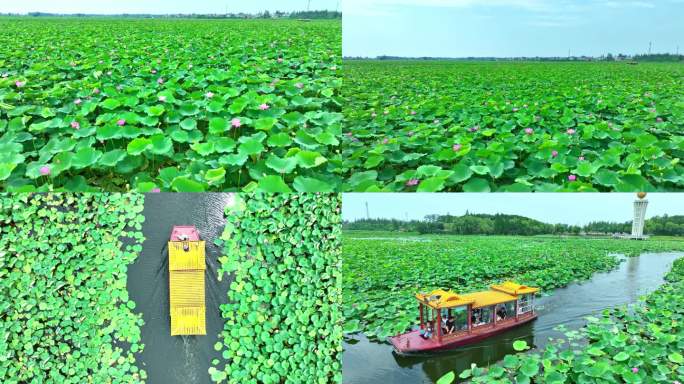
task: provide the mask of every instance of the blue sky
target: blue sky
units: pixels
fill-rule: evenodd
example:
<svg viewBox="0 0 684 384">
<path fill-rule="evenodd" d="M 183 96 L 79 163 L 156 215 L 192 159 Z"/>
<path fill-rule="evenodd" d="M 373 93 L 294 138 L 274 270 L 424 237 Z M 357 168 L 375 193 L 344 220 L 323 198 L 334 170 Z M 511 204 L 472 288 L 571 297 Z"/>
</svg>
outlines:
<svg viewBox="0 0 684 384">
<path fill-rule="evenodd" d="M 633 202 L 637 197 L 632 193 L 537 193 L 533 194 L 525 193 L 398 193 L 394 194 L 378 193 L 348 193 L 343 195 L 342 217 L 347 221 L 365 217 L 365 203 L 368 202 L 370 217 L 375 218 L 420 219 L 429 214 L 444 214 L 461 215 L 466 212 L 495 214 L 496 213 L 515 214 L 532 218 L 548 223 L 560 223 L 580 225 L 593 221 L 605 220 L 619 222 L 631 221 L 633 214 Z M 646 218 L 665 214 L 672 215 L 684 215 L 684 193 L 651 193 L 646 197 L 649 201 Z"/>
<path fill-rule="evenodd" d="M 308 0 L 191 0 L 56 0 L 0 0 L 0 13 L 25 13 L 35 11 L 58 13 L 92 13 L 101 14 L 144 13 L 165 14 L 174 13 L 225 13 L 227 6 L 230 13 L 244 12 L 254 13 L 266 10 L 272 11 L 279 10 L 283 11 L 306 10 Z M 338 7 L 338 0 L 311 0 L 311 10 L 325 9 L 334 10 Z"/>
<path fill-rule="evenodd" d="M 572 55 L 588 55 L 597 56 L 608 52 L 632 54 L 648 52 L 649 41 L 653 41 L 653 52 L 675 52 L 678 44 L 682 53 L 684 46 L 684 0 L 445 0 L 343 0 L 343 52 L 345 56 L 359 56 L 374 57 L 379 55 L 451 57 L 486 56 L 506 57 L 519 56 L 567 56 L 569 49 Z"/>
</svg>

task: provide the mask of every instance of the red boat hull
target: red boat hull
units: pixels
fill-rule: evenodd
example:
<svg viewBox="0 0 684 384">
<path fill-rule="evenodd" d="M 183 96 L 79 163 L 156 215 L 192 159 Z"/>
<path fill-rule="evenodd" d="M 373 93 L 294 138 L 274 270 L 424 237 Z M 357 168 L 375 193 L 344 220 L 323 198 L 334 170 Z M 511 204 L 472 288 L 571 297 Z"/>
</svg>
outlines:
<svg viewBox="0 0 684 384">
<path fill-rule="evenodd" d="M 524 324 L 531 322 L 537 318 L 537 313 L 519 316 L 518 320 L 512 319 L 499 323 L 494 327 L 492 324 L 473 328 L 471 332 L 463 331 L 455 335 L 449 335 L 443 336 L 441 342 L 435 339 L 434 337 L 426 340 L 420 334 L 419 330 L 414 331 L 388 338 L 397 354 L 402 355 L 407 355 L 449 350 L 463 346 L 479 342 L 488 338 Z"/>
<path fill-rule="evenodd" d="M 200 241 L 199 233 L 195 226 L 174 226 L 170 237 L 170 241 L 181 241 L 180 239 L 184 234 L 188 241 Z"/>
</svg>

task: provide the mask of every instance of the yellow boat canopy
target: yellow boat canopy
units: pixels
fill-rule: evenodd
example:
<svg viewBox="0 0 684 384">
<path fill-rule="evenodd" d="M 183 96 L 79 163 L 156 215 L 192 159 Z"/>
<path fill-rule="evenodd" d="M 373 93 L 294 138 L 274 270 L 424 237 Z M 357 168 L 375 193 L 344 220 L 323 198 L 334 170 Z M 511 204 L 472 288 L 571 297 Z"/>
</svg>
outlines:
<svg viewBox="0 0 684 384">
<path fill-rule="evenodd" d="M 427 294 L 416 293 L 416 298 L 423 303 L 435 309 L 457 307 L 472 304 L 474 300 L 465 299 L 463 295 L 459 295 L 451 291 L 435 290 Z"/>
<path fill-rule="evenodd" d="M 475 309 L 517 300 L 519 295 L 538 292 L 538 288 L 529 287 L 510 282 L 506 282 L 500 285 L 492 285 L 491 290 L 464 294 L 458 294 L 454 292 L 439 289 L 425 294 L 419 293 L 415 295 L 418 300 L 429 307 L 436 309 L 451 308 L 470 305 Z"/>
<path fill-rule="evenodd" d="M 206 335 L 205 278 L 205 241 L 191 241 L 186 243 L 180 242 L 168 242 L 169 258 L 169 279 L 170 299 L 171 335 Z M 184 248 L 185 244 L 188 248 L 187 252 Z"/>
<path fill-rule="evenodd" d="M 493 290 L 502 292 L 513 295 L 520 295 L 534 293 L 538 292 L 540 288 L 534 288 L 508 281 L 507 281 L 499 285 L 492 285 L 491 288 Z"/>
</svg>

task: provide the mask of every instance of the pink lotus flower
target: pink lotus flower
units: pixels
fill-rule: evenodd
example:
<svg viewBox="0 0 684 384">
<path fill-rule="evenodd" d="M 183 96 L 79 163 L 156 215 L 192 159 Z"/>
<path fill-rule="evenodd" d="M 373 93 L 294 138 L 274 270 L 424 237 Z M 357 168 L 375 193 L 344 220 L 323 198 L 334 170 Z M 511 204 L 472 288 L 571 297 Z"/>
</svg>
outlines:
<svg viewBox="0 0 684 384">
<path fill-rule="evenodd" d="M 513 108 L 512 109 L 513 112 L 518 112 L 519 110 L 520 109 L 515 107 Z"/>
<path fill-rule="evenodd" d="M 208 92 L 204 95 L 208 98 L 213 98 L 215 94 L 212 92 L 210 91 Z"/>
<path fill-rule="evenodd" d="M 371 115 L 371 117 L 375 118 L 376 116 L 377 118 L 377 114 L 374 112 L 372 112 Z"/>
<path fill-rule="evenodd" d="M 557 157 L 559 153 L 557 152 L 559 151 L 553 150 L 552 152 L 552 156 L 553 158 Z"/>
<path fill-rule="evenodd" d="M 160 189 L 161 188 L 154 188 L 150 191 L 153 193 L 159 193 L 161 192 Z"/>
<path fill-rule="evenodd" d="M 16 80 L 15 85 L 17 88 L 21 88 L 25 86 L 26 82 L 18 81 L 17 82 Z"/>
<path fill-rule="evenodd" d="M 264 103 L 259 106 L 259 109 L 263 111 L 263 110 L 267 110 L 271 107 L 268 104 Z"/>
<path fill-rule="evenodd" d="M 283 58 L 278 58 L 277 61 L 279 63 L 283 63 L 284 59 L 283 61 Z"/>
<path fill-rule="evenodd" d="M 382 143 L 384 144 L 388 144 L 389 143 L 389 139 L 387 138 L 385 138 Z"/>
<path fill-rule="evenodd" d="M 475 132 L 479 130 L 480 126 L 478 125 L 471 127 L 470 130 L 471 132 Z"/>
<path fill-rule="evenodd" d="M 76 98 L 78 99 L 74 100 L 74 104 L 79 105 L 83 102 L 82 101 L 80 98 Z"/>
<path fill-rule="evenodd" d="M 585 159 L 585 157 L 584 156 L 580 156 L 579 159 L 580 161 L 584 161 Z"/>
<path fill-rule="evenodd" d="M 416 112 L 412 110 L 411 112 L 410 110 L 410 114 L 412 115 L 415 115 L 416 113 Z"/>
<path fill-rule="evenodd" d="M 120 126 L 124 126 L 126 124 L 126 120 L 124 119 L 120 119 L 117 121 L 117 125 Z"/>
<path fill-rule="evenodd" d="M 462 146 L 461 144 L 455 144 L 452 146 L 452 150 L 455 152 L 457 152 L 461 150 Z"/>
<path fill-rule="evenodd" d="M 634 367 L 631 369 L 633 373 L 637 373 L 639 372 L 639 368 L 635 367 Z"/>
<path fill-rule="evenodd" d="M 409 137 L 411 137 L 415 134 L 414 133 L 413 131 L 409 131 L 408 134 Z"/>
<path fill-rule="evenodd" d="M 157 72 L 157 70 L 156 69 L 152 69 L 151 72 L 152 74 L 156 74 Z"/>
<path fill-rule="evenodd" d="M 162 84 L 164 83 L 164 79 L 163 78 L 159 78 L 157 81 L 158 84 Z"/>
<path fill-rule="evenodd" d="M 112 71 L 108 71 L 107 74 L 109 76 L 113 75 L 112 74 Z"/>
<path fill-rule="evenodd" d="M 193 67 L 192 63 L 191 65 L 190 63 L 188 66 L 189 69 L 192 69 Z"/>
<path fill-rule="evenodd" d="M 238 118 L 233 118 L 231 121 L 231 126 L 235 128 L 239 128 L 241 125 L 241 120 Z"/>
<path fill-rule="evenodd" d="M 418 185 L 420 182 L 420 180 L 414 178 L 412 179 L 411 179 L 406 182 L 406 186 L 410 186 L 409 187 Z"/>
<path fill-rule="evenodd" d="M 596 102 L 599 104 L 603 103 L 603 101 L 604 100 L 600 99 Z"/>
<path fill-rule="evenodd" d="M 532 135 L 534 132 L 532 128 L 525 128 L 524 132 L 528 135 Z"/>
<path fill-rule="evenodd" d="M 161 102 L 166 102 L 167 99 L 166 96 L 162 96 L 164 95 L 160 96 L 159 96 L 158 100 Z"/>
<path fill-rule="evenodd" d="M 70 125 L 71 127 L 72 128 L 78 130 L 80 129 L 80 125 L 79 122 L 75 121 L 73 121 L 73 123 L 72 121 Z"/>
<path fill-rule="evenodd" d="M 576 175 L 570 175 L 569 174 L 568 179 L 570 182 L 576 181 L 577 178 Z"/>
<path fill-rule="evenodd" d="M 45 165 L 41 167 L 40 167 L 39 171 L 41 175 L 46 176 L 50 174 L 51 172 L 51 170 L 49 166 Z"/>
<path fill-rule="evenodd" d="M 121 85 L 117 85 L 116 89 L 119 91 L 123 90 L 123 86 Z"/>
<path fill-rule="evenodd" d="M 299 82 L 295 84 L 295 87 L 299 89 L 302 89 L 304 86 L 304 84 L 300 82 Z"/>
<path fill-rule="evenodd" d="M 440 120 L 436 119 L 432 122 L 435 124 L 440 124 Z"/>
<path fill-rule="evenodd" d="M 332 71 L 336 71 L 337 69 L 337 67 L 335 66 L 333 66 L 330 68 Z"/>
<path fill-rule="evenodd" d="M 662 123 L 664 120 L 660 117 L 659 117 L 655 120 L 659 123 Z"/>
<path fill-rule="evenodd" d="M 93 91 L 94 94 L 100 94 L 101 92 L 99 88 L 95 88 Z"/>
<path fill-rule="evenodd" d="M 575 129 L 570 128 L 570 129 L 567 130 L 567 134 L 572 135 L 574 135 L 576 133 Z"/>
</svg>

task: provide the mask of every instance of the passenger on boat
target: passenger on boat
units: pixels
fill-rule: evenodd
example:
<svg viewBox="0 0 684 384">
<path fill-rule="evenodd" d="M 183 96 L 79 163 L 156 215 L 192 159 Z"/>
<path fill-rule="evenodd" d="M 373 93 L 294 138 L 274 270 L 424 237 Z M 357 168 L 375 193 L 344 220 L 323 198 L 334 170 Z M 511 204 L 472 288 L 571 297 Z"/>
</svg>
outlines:
<svg viewBox="0 0 684 384">
<path fill-rule="evenodd" d="M 422 338 L 427 340 L 427 339 L 431 338 L 433 332 L 432 325 L 430 324 L 428 324 L 426 328 L 427 329 L 421 329 L 420 331 L 420 335 Z"/>
<path fill-rule="evenodd" d="M 188 237 L 186 234 L 180 234 L 178 237 L 179 240 L 183 242 L 183 248 L 185 252 L 189 251 Z"/>
<path fill-rule="evenodd" d="M 504 308 L 502 305 L 497 311 L 497 321 L 501 321 L 505 319 L 507 315 L 505 306 Z"/>
<path fill-rule="evenodd" d="M 445 334 L 449 334 L 454 332 L 455 330 L 455 321 L 453 316 L 449 316 L 445 324 L 446 331 Z"/>
<path fill-rule="evenodd" d="M 475 309 L 477 310 L 473 310 L 471 317 L 471 322 L 476 325 L 480 323 L 481 314 L 481 310 L 479 309 Z"/>
</svg>

